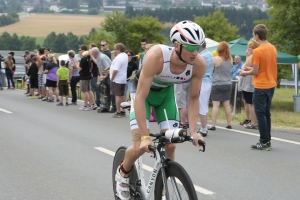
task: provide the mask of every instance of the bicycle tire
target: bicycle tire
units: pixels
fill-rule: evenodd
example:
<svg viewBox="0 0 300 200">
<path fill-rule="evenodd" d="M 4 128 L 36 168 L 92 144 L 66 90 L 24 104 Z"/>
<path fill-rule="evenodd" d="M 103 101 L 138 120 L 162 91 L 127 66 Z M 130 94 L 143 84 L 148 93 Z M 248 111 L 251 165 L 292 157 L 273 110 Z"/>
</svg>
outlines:
<svg viewBox="0 0 300 200">
<path fill-rule="evenodd" d="M 173 187 L 172 189 L 169 184 L 171 183 L 171 179 L 172 177 L 177 178 L 177 180 L 181 182 L 181 184 L 176 184 L 180 191 L 176 190 L 180 193 L 181 198 L 179 198 L 180 199 L 185 200 L 189 199 L 190 200 L 198 200 L 197 195 L 193 184 L 188 174 L 184 168 L 179 164 L 175 162 L 171 161 L 170 160 L 165 168 L 167 182 L 170 200 L 177 199 L 178 199 L 178 198 L 174 198 L 175 192 L 176 192 Z M 164 188 L 161 170 L 159 170 L 155 186 L 154 197 L 155 195 L 155 200 L 160 200 L 162 199 L 163 189 Z M 181 190 L 186 190 L 184 191 Z"/>
<path fill-rule="evenodd" d="M 119 200 L 119 199 L 116 195 L 116 186 L 115 175 L 118 167 L 124 159 L 125 153 L 127 148 L 123 146 L 119 147 L 115 154 L 113 163 L 112 172 L 112 179 L 114 196 L 115 200 Z M 129 185 L 133 186 L 137 183 L 136 182 L 138 179 L 137 171 L 136 170 L 135 165 L 133 165 L 130 174 L 129 181 Z M 134 191 L 131 187 L 130 190 L 130 195 L 132 198 L 130 199 L 138 200 L 142 198 L 134 198 L 134 195 L 135 197 L 137 191 Z"/>
</svg>

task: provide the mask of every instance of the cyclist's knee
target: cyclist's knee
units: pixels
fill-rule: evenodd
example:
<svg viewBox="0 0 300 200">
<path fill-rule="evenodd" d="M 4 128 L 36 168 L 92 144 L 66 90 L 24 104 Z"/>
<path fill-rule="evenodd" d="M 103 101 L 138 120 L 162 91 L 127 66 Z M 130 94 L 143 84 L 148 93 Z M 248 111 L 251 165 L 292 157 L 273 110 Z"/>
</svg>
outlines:
<svg viewBox="0 0 300 200">
<path fill-rule="evenodd" d="M 174 152 L 176 148 L 176 144 L 170 143 L 172 144 L 167 144 L 165 147 L 166 151 L 170 152 Z"/>
</svg>

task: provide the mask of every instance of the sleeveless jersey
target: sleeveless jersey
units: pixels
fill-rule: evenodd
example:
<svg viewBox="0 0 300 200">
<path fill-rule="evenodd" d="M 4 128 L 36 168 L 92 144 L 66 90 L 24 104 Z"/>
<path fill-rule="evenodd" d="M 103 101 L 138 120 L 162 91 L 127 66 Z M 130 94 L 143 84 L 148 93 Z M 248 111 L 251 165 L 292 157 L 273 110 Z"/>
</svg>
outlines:
<svg viewBox="0 0 300 200">
<path fill-rule="evenodd" d="M 184 72 L 180 74 L 173 74 L 170 70 L 170 60 L 172 52 L 174 48 L 173 47 L 169 47 L 165 45 L 159 45 L 162 51 L 163 55 L 164 63 L 162 72 L 160 74 L 156 74 L 152 82 L 151 88 L 165 88 L 171 86 L 175 84 L 179 84 L 189 82 L 192 76 L 192 73 L 193 65 L 187 64 L 187 66 Z"/>
</svg>

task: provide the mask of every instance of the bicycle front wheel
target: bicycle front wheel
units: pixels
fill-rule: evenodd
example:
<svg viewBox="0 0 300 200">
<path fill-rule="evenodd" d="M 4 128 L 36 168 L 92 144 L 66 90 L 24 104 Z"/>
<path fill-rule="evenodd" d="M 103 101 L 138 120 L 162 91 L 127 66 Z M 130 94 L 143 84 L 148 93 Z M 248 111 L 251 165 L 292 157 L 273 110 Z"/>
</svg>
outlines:
<svg viewBox="0 0 300 200">
<path fill-rule="evenodd" d="M 170 200 L 198 200 L 197 195 L 193 184 L 188 174 L 184 168 L 179 164 L 175 162 L 171 161 L 170 160 L 165 168 L 167 182 L 166 183 L 169 195 Z M 161 200 L 163 195 L 164 197 L 165 195 L 165 191 L 163 183 L 162 174 L 160 169 L 158 175 L 155 186 L 155 193 L 154 191 L 155 200 Z"/>
</svg>

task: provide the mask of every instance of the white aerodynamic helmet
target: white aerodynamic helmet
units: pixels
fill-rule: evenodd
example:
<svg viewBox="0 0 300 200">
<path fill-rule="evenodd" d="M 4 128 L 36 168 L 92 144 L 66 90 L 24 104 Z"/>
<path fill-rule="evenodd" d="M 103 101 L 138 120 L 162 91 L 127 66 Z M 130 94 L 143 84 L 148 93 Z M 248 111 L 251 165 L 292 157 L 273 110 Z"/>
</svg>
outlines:
<svg viewBox="0 0 300 200">
<path fill-rule="evenodd" d="M 195 45 L 201 45 L 205 40 L 205 35 L 201 27 L 197 24 L 193 22 L 185 20 L 178 23 L 171 29 L 170 34 L 170 39 L 173 43 L 176 41 L 177 41 L 182 44 Z"/>
</svg>

